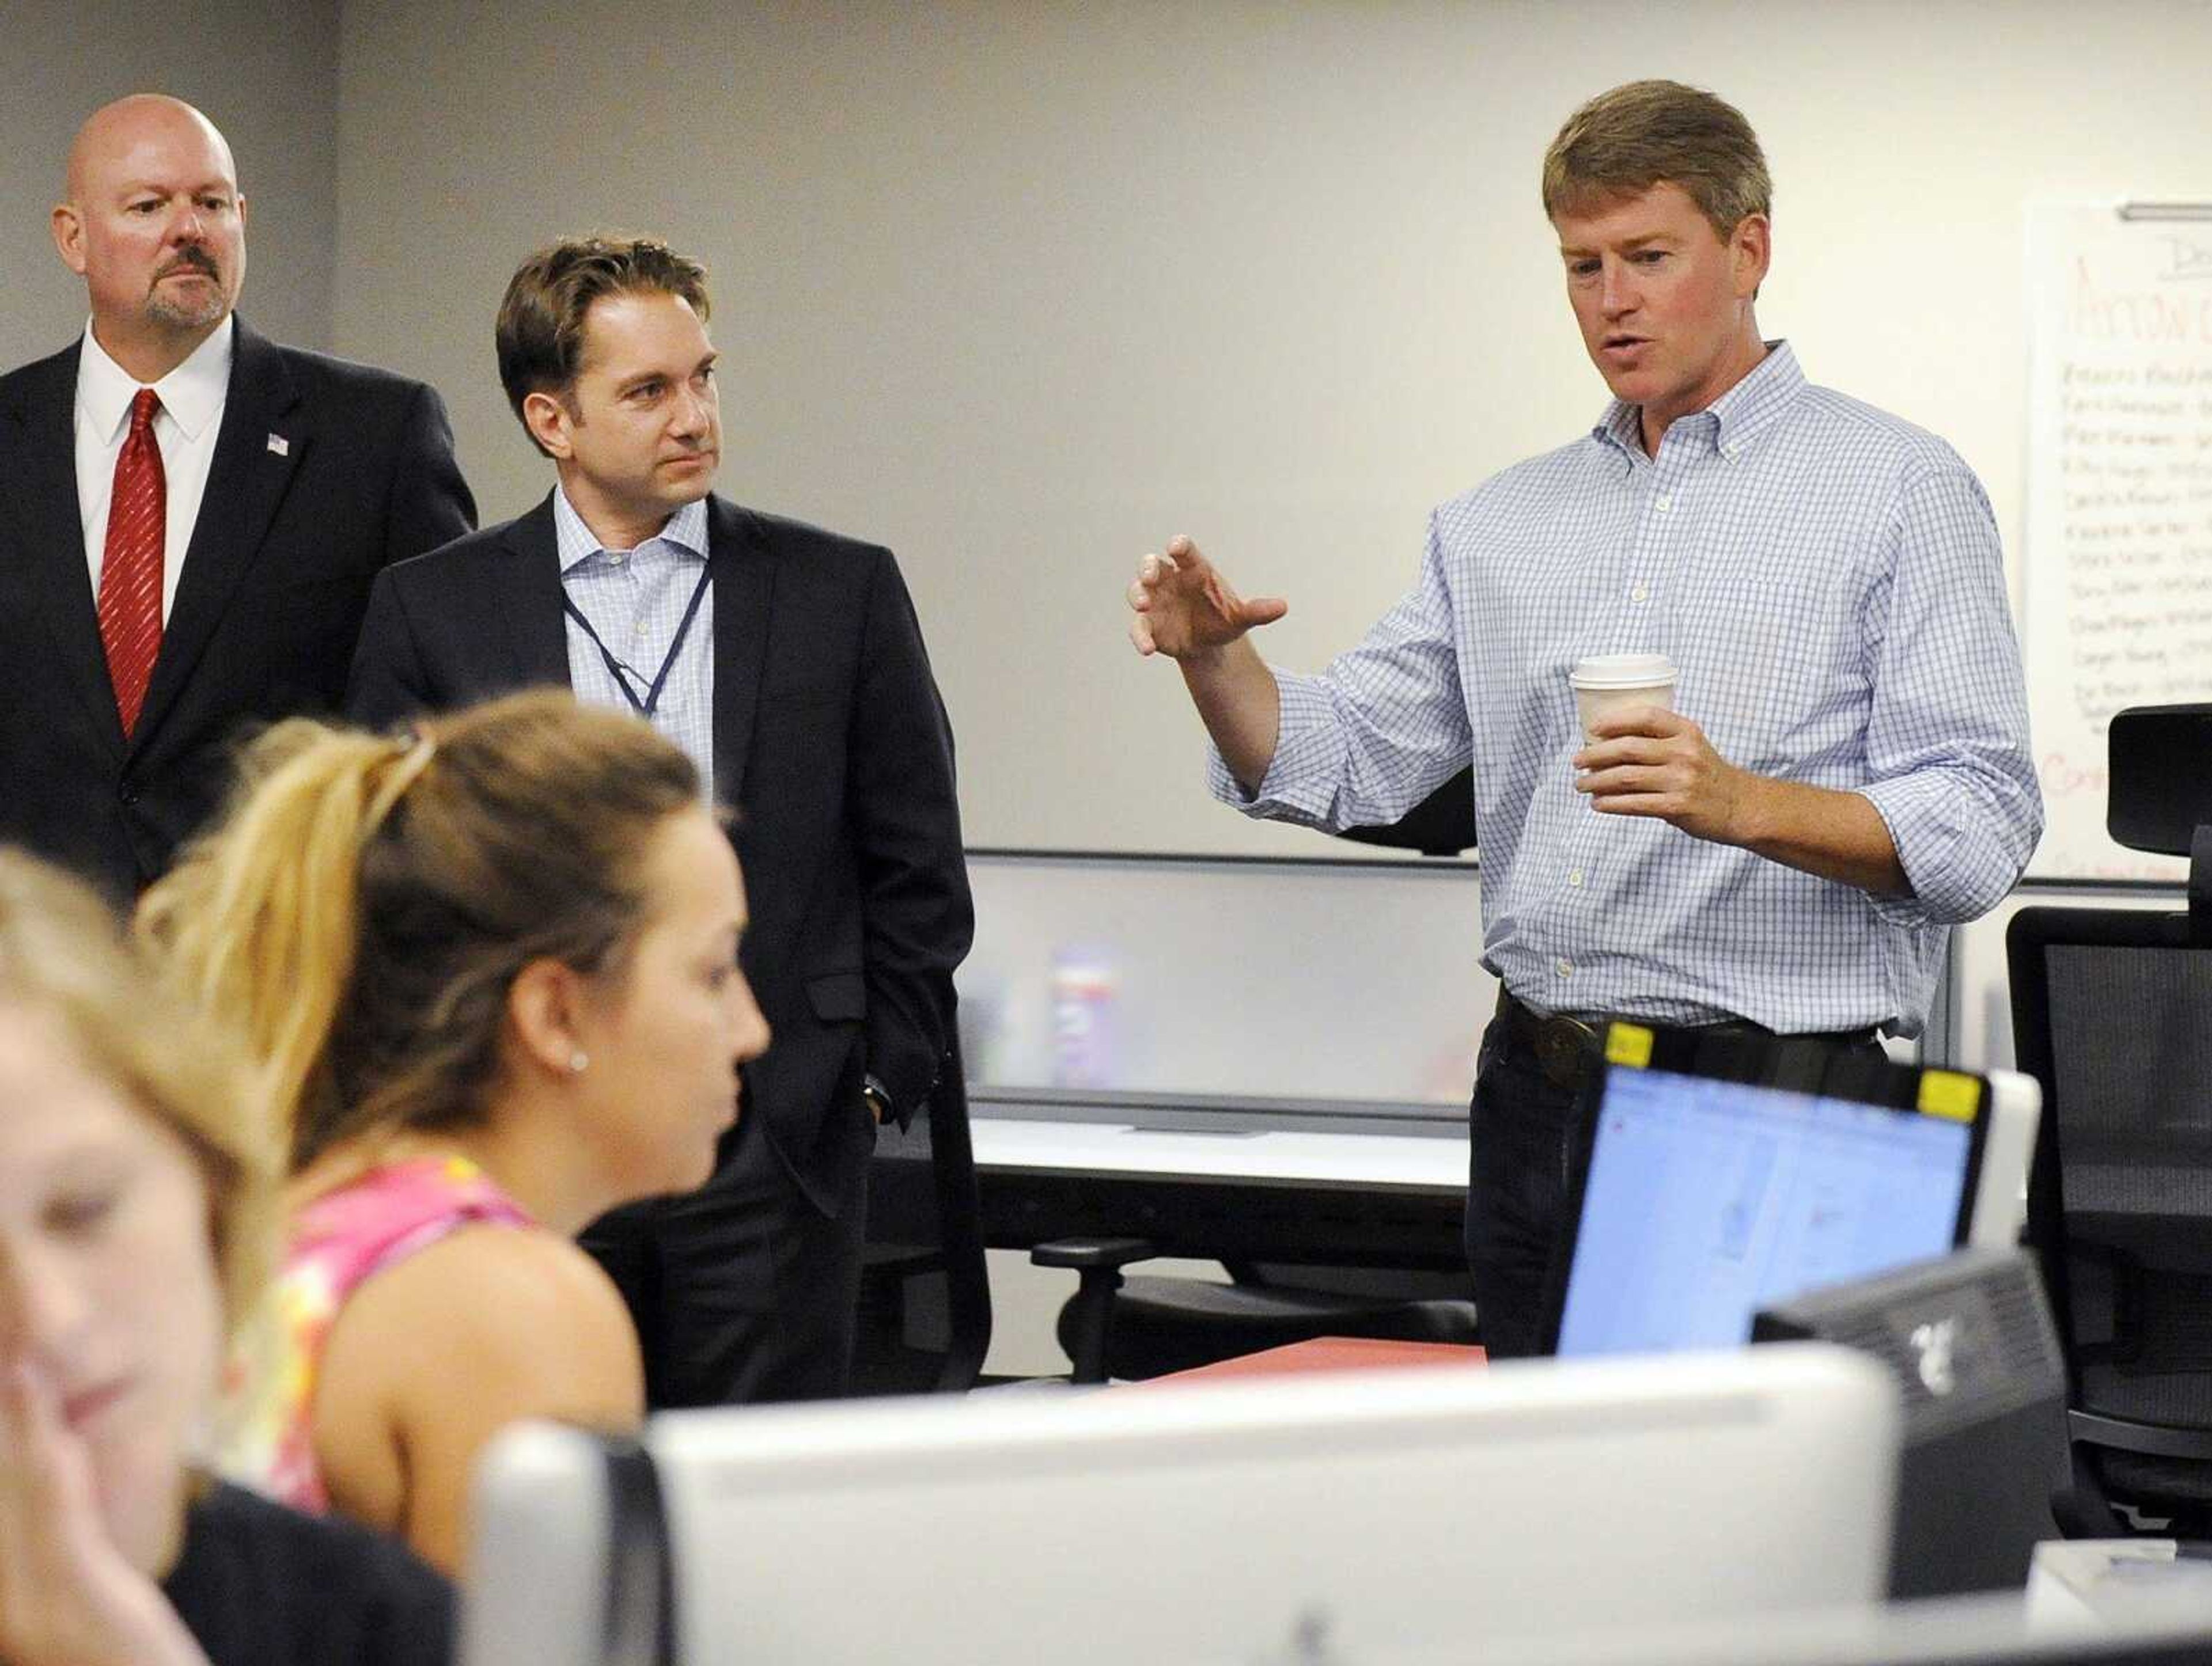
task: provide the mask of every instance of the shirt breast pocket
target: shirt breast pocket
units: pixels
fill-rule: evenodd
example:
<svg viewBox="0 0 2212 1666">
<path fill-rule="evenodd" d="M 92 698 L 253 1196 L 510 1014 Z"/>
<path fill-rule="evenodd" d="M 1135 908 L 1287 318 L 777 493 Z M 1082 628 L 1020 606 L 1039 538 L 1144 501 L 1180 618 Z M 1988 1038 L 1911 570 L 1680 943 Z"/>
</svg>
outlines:
<svg viewBox="0 0 2212 1666">
<path fill-rule="evenodd" d="M 1677 631 L 1682 644 L 1678 708 L 1699 726 L 1722 757 L 1762 773 L 1778 771 L 1804 754 L 1821 717 L 1863 691 L 1863 635 L 1853 586 L 1842 571 L 1812 572 L 1801 566 L 1787 572 L 1739 576 L 1729 592 L 1692 598 L 1694 613 Z"/>
</svg>

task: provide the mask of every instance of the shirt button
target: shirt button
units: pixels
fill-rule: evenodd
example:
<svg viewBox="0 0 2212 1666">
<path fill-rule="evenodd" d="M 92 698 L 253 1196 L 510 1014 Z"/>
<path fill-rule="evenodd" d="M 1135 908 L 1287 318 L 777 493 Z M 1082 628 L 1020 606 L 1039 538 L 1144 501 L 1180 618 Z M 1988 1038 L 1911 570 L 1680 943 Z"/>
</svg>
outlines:
<svg viewBox="0 0 2212 1666">
<path fill-rule="evenodd" d="M 647 633 L 647 627 L 646 621 L 641 620 L 635 624 L 632 633 L 635 636 L 641 637 Z"/>
<path fill-rule="evenodd" d="M 1641 584 L 1638 584 L 1631 590 L 1631 599 L 1637 603 L 1645 602 L 1649 597 L 1648 588 Z"/>
<path fill-rule="evenodd" d="M 1670 494 L 1662 494 L 1655 500 L 1655 508 L 1663 512 L 1671 509 L 1673 499 Z"/>
<path fill-rule="evenodd" d="M 1571 871 L 1567 877 L 1570 887 L 1579 888 L 1583 884 L 1583 870 L 1577 869 Z"/>
<path fill-rule="evenodd" d="M 1556 960 L 1556 971 L 1562 978 L 1572 976 L 1573 968 L 1570 961 L 1563 958 Z"/>
</svg>

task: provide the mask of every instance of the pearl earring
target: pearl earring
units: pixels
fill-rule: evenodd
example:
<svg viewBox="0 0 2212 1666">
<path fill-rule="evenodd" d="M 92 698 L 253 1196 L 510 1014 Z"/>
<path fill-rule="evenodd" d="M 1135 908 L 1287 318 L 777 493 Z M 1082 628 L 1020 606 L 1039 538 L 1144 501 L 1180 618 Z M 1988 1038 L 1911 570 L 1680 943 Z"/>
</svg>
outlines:
<svg viewBox="0 0 2212 1666">
<path fill-rule="evenodd" d="M 572 1075 L 580 1075 L 588 1068 L 589 1061 L 587 1054 L 582 1049 L 575 1049 L 570 1055 L 568 1063 L 568 1068 Z"/>
</svg>

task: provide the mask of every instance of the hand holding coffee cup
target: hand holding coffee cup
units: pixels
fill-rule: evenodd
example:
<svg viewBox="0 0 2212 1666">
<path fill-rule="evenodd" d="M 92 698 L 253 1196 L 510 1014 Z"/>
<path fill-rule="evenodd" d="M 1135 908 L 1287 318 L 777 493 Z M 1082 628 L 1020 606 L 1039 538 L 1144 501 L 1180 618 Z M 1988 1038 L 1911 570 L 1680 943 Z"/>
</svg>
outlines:
<svg viewBox="0 0 2212 1666">
<path fill-rule="evenodd" d="M 1574 756 L 1576 791 L 1589 796 L 1592 809 L 1601 814 L 1656 818 L 1698 838 L 1724 843 L 1745 843 L 1739 821 L 1755 778 L 1722 759 L 1695 722 L 1674 712 L 1675 669 L 1666 655 L 1618 654 L 1588 657 L 1577 663 L 1570 674 L 1585 742 Z M 1593 731 L 1600 723 L 1618 723 L 1630 710 L 1644 712 L 1618 733 L 1601 740 Z"/>
<path fill-rule="evenodd" d="M 1673 710 L 1677 677 L 1676 667 L 1668 656 L 1656 653 L 1622 653 L 1587 657 L 1577 662 L 1569 674 L 1584 742 L 1595 741 L 1594 726 L 1605 715 L 1627 707 L 1650 706 Z"/>
</svg>

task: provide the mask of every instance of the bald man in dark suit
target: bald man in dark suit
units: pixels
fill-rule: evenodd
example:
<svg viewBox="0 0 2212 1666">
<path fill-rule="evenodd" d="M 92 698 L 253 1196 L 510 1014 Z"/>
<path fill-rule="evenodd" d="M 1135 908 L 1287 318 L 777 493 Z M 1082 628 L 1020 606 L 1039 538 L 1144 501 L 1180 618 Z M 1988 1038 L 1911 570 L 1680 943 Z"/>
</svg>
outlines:
<svg viewBox="0 0 2212 1666">
<path fill-rule="evenodd" d="M 0 609 L 0 837 L 76 869 L 125 902 L 160 874 L 222 799 L 240 737 L 287 714 L 337 712 L 371 584 L 382 566 L 466 533 L 476 516 L 439 397 L 421 383 L 269 342 L 233 315 L 245 269 L 246 208 L 228 144 L 204 115 L 176 100 L 139 94 L 102 108 L 78 132 L 52 230 L 63 260 L 86 282 L 91 318 L 83 337 L 64 351 L 0 378 L 0 577 L 11 604 Z"/>
</svg>

